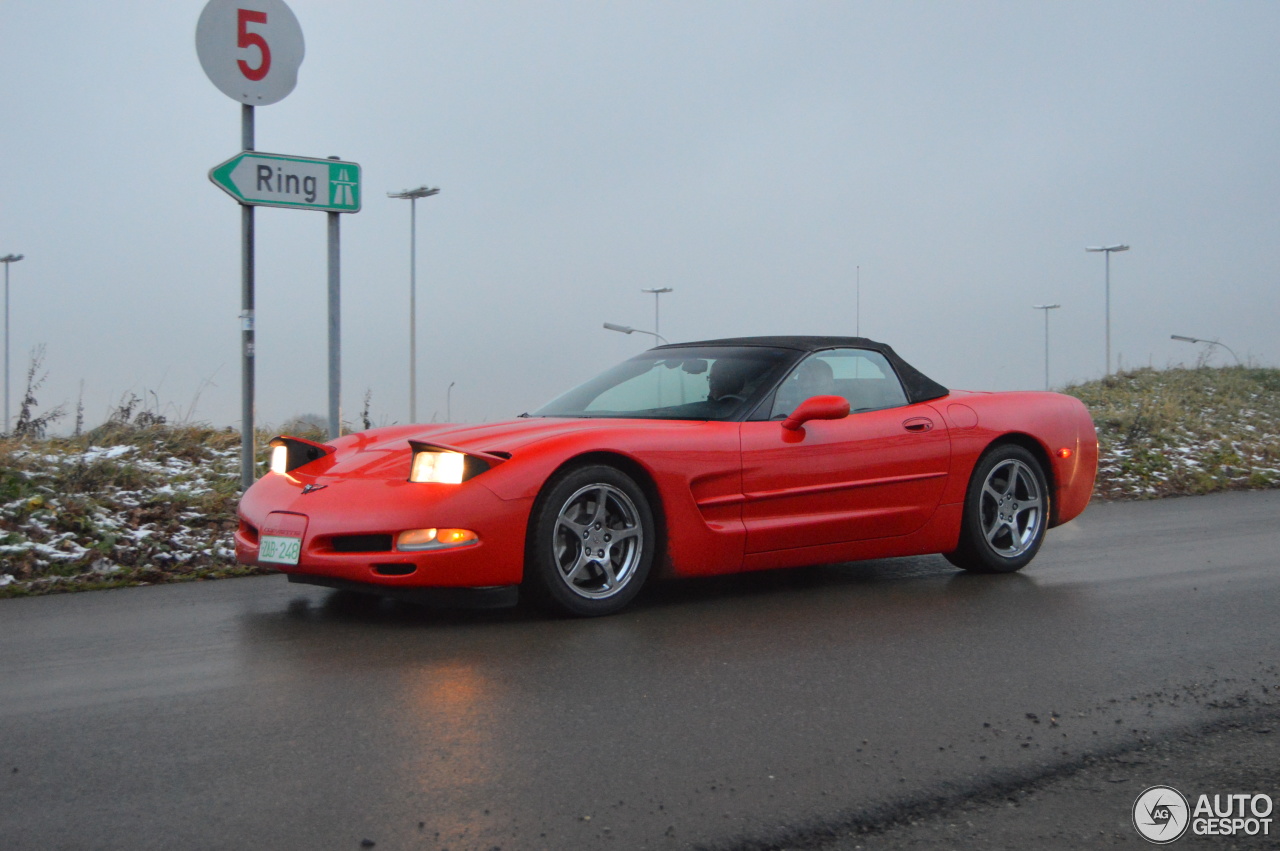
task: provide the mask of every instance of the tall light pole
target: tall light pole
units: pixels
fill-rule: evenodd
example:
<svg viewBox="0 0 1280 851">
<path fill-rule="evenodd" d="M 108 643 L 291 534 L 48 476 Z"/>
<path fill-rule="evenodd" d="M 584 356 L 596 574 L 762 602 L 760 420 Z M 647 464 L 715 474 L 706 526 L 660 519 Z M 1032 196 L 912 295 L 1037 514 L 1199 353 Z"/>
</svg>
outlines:
<svg viewBox="0 0 1280 851">
<path fill-rule="evenodd" d="M 456 382 L 450 382 L 447 389 L 446 410 L 446 420 L 451 423 L 452 422 L 451 407 L 451 396 L 452 388 L 455 386 Z"/>
<path fill-rule="evenodd" d="M 1240 359 L 1232 349 L 1219 341 L 1174 334 L 1171 339 L 1195 344 L 1204 343 L 1210 346 L 1218 346 L 1223 348 L 1230 352 L 1237 362 L 1238 367 L 1243 365 Z"/>
<path fill-rule="evenodd" d="M 1045 390 L 1049 390 L 1049 311 L 1053 309 L 1057 309 L 1062 306 L 1057 303 L 1052 304 L 1040 305 L 1033 305 L 1033 309 L 1044 310 L 1044 325 L 1045 329 L 1044 333 L 1045 345 L 1044 367 L 1045 377 Z"/>
<path fill-rule="evenodd" d="M 9 269 L 11 264 L 22 260 L 24 255 L 10 253 L 0 259 L 5 265 L 4 329 L 5 333 L 4 388 L 4 433 L 9 434 L 10 412 L 10 353 L 9 330 Z"/>
<path fill-rule="evenodd" d="M 659 300 L 661 294 L 673 292 L 673 288 L 668 287 L 644 289 L 640 290 L 645 293 L 651 293 L 655 295 L 655 318 L 654 335 L 660 338 L 659 315 Z"/>
<path fill-rule="evenodd" d="M 1128 251 L 1131 246 L 1120 244 L 1108 246 L 1098 246 L 1086 247 L 1086 252 L 1104 252 L 1106 259 L 1105 265 L 1106 271 L 1106 315 L 1105 321 L 1106 333 L 1106 375 L 1111 375 L 1111 332 L 1110 309 L 1110 281 L 1109 270 L 1111 253 Z"/>
<path fill-rule="evenodd" d="M 415 189 L 407 190 L 397 193 L 387 193 L 389 198 L 406 199 L 411 200 L 411 238 L 410 243 L 411 251 L 409 325 L 410 350 L 409 355 L 409 397 L 410 411 L 409 418 L 411 423 L 417 423 L 416 408 L 416 200 L 434 195 L 440 192 L 439 188 L 429 188 L 425 185 Z"/>
</svg>

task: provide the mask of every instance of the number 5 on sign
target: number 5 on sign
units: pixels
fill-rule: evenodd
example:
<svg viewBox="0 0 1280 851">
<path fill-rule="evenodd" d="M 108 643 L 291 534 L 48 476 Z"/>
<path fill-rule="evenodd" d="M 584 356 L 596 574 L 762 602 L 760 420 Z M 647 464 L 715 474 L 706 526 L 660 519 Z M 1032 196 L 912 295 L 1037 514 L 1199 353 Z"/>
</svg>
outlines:
<svg viewBox="0 0 1280 851">
<path fill-rule="evenodd" d="M 196 48 L 201 65 L 216 87 L 233 99 L 249 105 L 266 105 L 280 101 L 294 89 L 305 49 L 302 32 L 296 17 L 283 0 L 209 0 L 199 18 L 196 29 Z"/>
<path fill-rule="evenodd" d="M 270 47 L 261 34 L 248 32 L 249 22 L 265 25 L 268 21 L 267 13 L 238 7 L 237 11 L 238 33 L 238 47 L 256 46 L 259 50 L 261 58 L 257 68 L 251 67 L 243 58 L 237 61 L 238 66 L 245 77 L 251 81 L 258 82 L 264 79 L 270 70 L 271 58 Z"/>
</svg>

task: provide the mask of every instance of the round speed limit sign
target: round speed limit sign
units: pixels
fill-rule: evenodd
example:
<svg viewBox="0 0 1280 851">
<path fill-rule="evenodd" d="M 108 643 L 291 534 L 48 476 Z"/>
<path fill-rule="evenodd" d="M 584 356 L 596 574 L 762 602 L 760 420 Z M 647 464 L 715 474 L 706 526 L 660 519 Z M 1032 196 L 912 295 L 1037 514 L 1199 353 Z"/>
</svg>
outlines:
<svg viewBox="0 0 1280 851">
<path fill-rule="evenodd" d="M 197 53 L 204 71 L 217 88 L 233 99 L 249 105 L 267 105 L 280 101 L 294 89 L 305 50 L 301 28 L 293 13 L 283 0 L 209 0 L 198 20 L 196 31 Z"/>
</svg>

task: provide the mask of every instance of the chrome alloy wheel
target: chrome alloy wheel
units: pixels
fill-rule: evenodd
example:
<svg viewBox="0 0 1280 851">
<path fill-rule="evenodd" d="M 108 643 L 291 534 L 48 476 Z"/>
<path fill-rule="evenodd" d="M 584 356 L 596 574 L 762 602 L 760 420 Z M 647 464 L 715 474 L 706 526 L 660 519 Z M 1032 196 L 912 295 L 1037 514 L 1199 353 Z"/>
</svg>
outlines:
<svg viewBox="0 0 1280 851">
<path fill-rule="evenodd" d="M 1035 544 L 1044 521 L 1044 499 L 1037 482 L 1037 477 L 1026 463 L 1016 458 L 1009 458 L 995 465 L 988 474 L 983 484 L 980 500 L 980 510 L 982 534 L 993 551 L 1006 559 L 1019 556 Z"/>
<path fill-rule="evenodd" d="M 643 555 L 643 530 L 637 506 L 625 492 L 609 484 L 595 483 L 580 488 L 567 499 L 556 517 L 552 537 L 553 558 L 558 577 L 570 591 L 582 597 L 596 600 L 609 598 L 621 591 L 633 577 Z"/>
</svg>

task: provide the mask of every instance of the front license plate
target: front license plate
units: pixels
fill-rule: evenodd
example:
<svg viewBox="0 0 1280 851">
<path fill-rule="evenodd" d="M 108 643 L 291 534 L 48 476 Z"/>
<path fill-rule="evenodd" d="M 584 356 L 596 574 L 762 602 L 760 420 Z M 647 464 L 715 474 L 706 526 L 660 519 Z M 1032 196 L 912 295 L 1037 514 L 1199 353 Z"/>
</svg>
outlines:
<svg viewBox="0 0 1280 851">
<path fill-rule="evenodd" d="M 300 556 L 301 544 L 306 534 L 307 516 L 290 512 L 271 512 L 262 526 L 259 550 L 259 561 L 289 565 L 298 565 Z"/>
<path fill-rule="evenodd" d="M 273 536 L 263 536 L 260 541 L 259 561 L 292 565 L 298 565 L 302 539 L 295 537 Z"/>
</svg>

